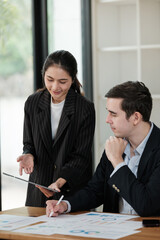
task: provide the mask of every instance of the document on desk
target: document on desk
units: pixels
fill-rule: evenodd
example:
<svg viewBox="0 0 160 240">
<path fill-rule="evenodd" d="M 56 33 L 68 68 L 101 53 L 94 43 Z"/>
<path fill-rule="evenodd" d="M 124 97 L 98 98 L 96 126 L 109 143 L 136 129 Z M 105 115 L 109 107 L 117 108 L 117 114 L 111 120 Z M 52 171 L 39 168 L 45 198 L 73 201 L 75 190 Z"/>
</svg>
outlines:
<svg viewBox="0 0 160 240">
<path fill-rule="evenodd" d="M 142 223 L 139 221 L 131 221 L 131 219 L 136 218 L 136 216 L 130 215 L 113 214 L 103 213 L 90 212 L 84 214 L 72 215 L 64 214 L 57 217 L 48 218 L 48 219 L 44 216 L 37 218 L 40 220 L 47 221 L 44 223 L 36 224 L 36 225 L 15 230 L 15 232 L 27 233 L 47 235 L 58 234 L 77 236 L 97 238 L 102 238 L 117 239 L 133 234 L 140 232 L 136 230 L 142 227 Z"/>
<path fill-rule="evenodd" d="M 0 230 L 12 231 L 21 227 L 25 227 L 32 224 L 36 223 L 45 222 L 50 222 L 48 221 L 53 219 L 52 218 L 48 218 L 46 215 L 39 217 L 37 217 L 21 216 L 6 214 L 0 214 Z M 61 215 L 60 218 L 65 218 L 63 217 L 67 216 L 68 219 L 71 215 Z M 56 218 L 54 218 L 55 220 L 56 222 Z M 58 218 L 57 219 L 58 221 Z"/>
<path fill-rule="evenodd" d="M 37 220 L 35 217 L 33 217 L 20 216 L 5 214 L 0 214 L 0 230 L 12 231 L 12 230 L 22 227 L 32 224 L 38 221 Z"/>
</svg>

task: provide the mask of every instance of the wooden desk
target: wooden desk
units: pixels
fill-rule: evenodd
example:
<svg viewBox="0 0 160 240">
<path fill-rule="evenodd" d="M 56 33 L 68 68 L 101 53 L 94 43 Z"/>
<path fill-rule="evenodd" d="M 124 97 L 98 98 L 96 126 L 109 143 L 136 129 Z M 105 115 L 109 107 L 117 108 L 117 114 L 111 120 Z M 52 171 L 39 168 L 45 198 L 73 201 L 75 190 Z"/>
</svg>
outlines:
<svg viewBox="0 0 160 240">
<path fill-rule="evenodd" d="M 0 239 L 29 240 L 43 240 L 47 239 L 62 240 L 100 240 L 100 238 L 88 238 L 65 235 L 53 234 L 55 235 L 46 236 L 44 235 L 30 234 L 14 233 L 10 231 L 0 231 Z M 160 238 L 160 227 L 156 227 L 152 228 L 142 228 L 140 233 L 134 234 L 127 237 L 121 238 L 121 240 L 159 240 Z M 45 208 L 27 207 L 21 207 L 23 208 L 18 208 L 10 210 L 0 212 L 0 214 L 10 214 L 24 216 L 37 216 L 44 215 L 45 213 Z M 142 220 L 142 218 L 136 218 L 136 220 Z M 159 219 L 160 219 L 160 218 L 156 218 Z"/>
</svg>

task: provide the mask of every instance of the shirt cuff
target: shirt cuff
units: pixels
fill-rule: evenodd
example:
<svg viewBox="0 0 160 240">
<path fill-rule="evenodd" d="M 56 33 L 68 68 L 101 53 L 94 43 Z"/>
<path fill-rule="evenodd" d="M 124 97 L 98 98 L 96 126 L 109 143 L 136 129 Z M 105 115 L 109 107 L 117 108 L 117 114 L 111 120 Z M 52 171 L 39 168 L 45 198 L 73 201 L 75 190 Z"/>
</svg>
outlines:
<svg viewBox="0 0 160 240">
<path fill-rule="evenodd" d="M 68 213 L 71 212 L 71 203 L 70 205 L 69 201 L 65 200 L 62 201 L 66 202 L 68 208 L 67 209 L 64 213 Z"/>
<path fill-rule="evenodd" d="M 117 169 L 119 169 L 127 164 L 124 162 L 122 162 L 118 164 L 113 171 L 110 176 L 111 178 L 115 172 L 119 170 Z"/>
</svg>

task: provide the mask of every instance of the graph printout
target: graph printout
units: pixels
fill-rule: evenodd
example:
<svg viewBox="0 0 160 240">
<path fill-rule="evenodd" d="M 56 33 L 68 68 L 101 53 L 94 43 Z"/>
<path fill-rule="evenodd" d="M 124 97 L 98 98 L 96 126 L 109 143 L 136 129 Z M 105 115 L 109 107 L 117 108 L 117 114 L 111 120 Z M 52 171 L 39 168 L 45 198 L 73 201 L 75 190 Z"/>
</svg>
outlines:
<svg viewBox="0 0 160 240">
<path fill-rule="evenodd" d="M 102 213 L 90 212 L 84 214 L 72 215 L 64 214 L 57 217 L 53 217 L 49 218 L 45 216 L 37 217 L 37 221 L 42 221 L 45 223 L 41 223 L 31 226 L 30 226 L 15 230 L 15 232 L 27 233 L 47 235 L 58 234 L 77 236 L 97 238 L 116 239 L 124 237 L 133 234 L 140 232 L 136 230 L 142 227 L 142 223 L 139 221 L 134 221 L 130 220 L 137 217 L 136 216 L 130 215 L 114 214 Z"/>
</svg>

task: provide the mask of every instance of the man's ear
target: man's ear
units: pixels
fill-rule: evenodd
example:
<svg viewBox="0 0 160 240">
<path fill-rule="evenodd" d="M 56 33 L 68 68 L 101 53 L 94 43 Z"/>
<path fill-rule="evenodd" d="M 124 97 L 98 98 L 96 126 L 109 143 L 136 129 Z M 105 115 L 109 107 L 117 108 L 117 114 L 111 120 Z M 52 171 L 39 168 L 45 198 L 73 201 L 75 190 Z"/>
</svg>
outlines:
<svg viewBox="0 0 160 240">
<path fill-rule="evenodd" d="M 134 114 L 134 123 L 135 127 L 141 120 L 142 122 L 142 114 L 138 112 L 134 112 L 133 116 Z"/>
</svg>

